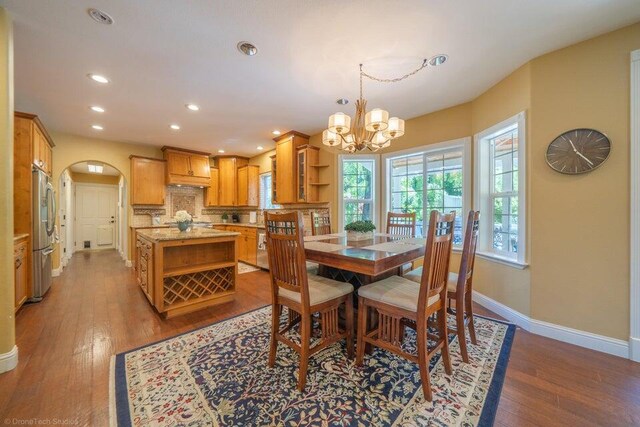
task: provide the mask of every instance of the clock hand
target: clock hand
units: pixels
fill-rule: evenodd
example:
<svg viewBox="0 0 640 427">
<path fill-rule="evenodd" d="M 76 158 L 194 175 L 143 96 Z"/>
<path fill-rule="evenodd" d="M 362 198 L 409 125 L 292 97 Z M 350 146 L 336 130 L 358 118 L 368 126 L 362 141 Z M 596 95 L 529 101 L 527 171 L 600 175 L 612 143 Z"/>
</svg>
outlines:
<svg viewBox="0 0 640 427">
<path fill-rule="evenodd" d="M 576 153 L 578 152 L 575 146 L 571 140 L 570 138 L 569 140 L 568 140 L 574 152 Z"/>
<path fill-rule="evenodd" d="M 576 154 L 583 158 L 586 161 L 592 166 L 593 166 L 593 162 L 591 161 L 587 158 L 580 152 L 576 150 Z"/>
</svg>

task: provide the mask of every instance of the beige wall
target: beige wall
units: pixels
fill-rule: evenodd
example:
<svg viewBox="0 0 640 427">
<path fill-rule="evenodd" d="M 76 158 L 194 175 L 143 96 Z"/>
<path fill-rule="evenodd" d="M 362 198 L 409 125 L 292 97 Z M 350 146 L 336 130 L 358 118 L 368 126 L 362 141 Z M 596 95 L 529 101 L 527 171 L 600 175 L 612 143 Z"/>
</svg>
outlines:
<svg viewBox="0 0 640 427">
<path fill-rule="evenodd" d="M 467 136 L 472 136 L 522 111 L 526 112 L 527 176 L 527 257 L 530 266 L 523 270 L 478 258 L 474 281 L 476 290 L 497 301 L 535 319 L 628 341 L 629 327 L 629 164 L 629 84 L 630 52 L 640 48 L 640 22 L 633 25 L 531 60 L 471 102 L 408 120 L 405 135 L 393 143 L 386 153 Z M 545 164 L 544 155 L 548 144 L 562 132 L 579 127 L 590 127 L 605 132 L 612 140 L 611 158 L 599 170 L 580 176 L 566 176 L 553 171 Z M 328 188 L 333 218 L 337 218 L 337 150 L 323 152 L 330 158 L 333 185 Z M 320 145 L 321 135 L 315 135 L 310 139 L 315 145 Z M 457 268 L 460 258 L 454 255 L 452 267 Z"/>
<path fill-rule="evenodd" d="M 106 185 L 118 185 L 120 180 L 120 176 L 105 175 L 73 172 L 71 172 L 70 175 L 72 180 L 77 183 L 101 184 Z"/>
<path fill-rule="evenodd" d="M 275 149 L 267 152 L 262 153 L 249 159 L 249 165 L 258 165 L 260 174 L 272 171 L 271 170 L 271 161 L 270 156 L 275 155 Z"/>
<path fill-rule="evenodd" d="M 55 144 L 53 151 L 53 183 L 58 194 L 59 179 L 63 171 L 73 164 L 84 161 L 99 161 L 110 165 L 119 170 L 124 177 L 128 191 L 130 179 L 130 162 L 129 158 L 131 154 L 162 159 L 162 153 L 159 147 L 147 145 L 124 143 L 84 137 L 56 132 L 49 132 Z M 53 256 L 53 268 L 58 268 L 61 262 L 57 244 Z M 131 223 L 132 210 L 129 205 L 128 223 Z"/>
<path fill-rule="evenodd" d="M 630 52 L 640 48 L 640 23 L 540 57 L 531 62 L 531 93 L 533 117 L 531 121 L 532 140 L 530 162 L 531 191 L 532 271 L 531 313 L 536 319 L 625 340 L 629 338 L 629 184 Z M 576 127 L 590 127 L 608 134 L 612 144 L 610 157 L 598 170 L 579 176 L 568 176 L 553 172 L 545 163 L 544 156 L 547 145 L 562 132 Z"/>
<path fill-rule="evenodd" d="M 13 46 L 11 18 L 5 9 L 0 8 L 0 153 L 0 216 L 0 356 L 12 351 L 15 345 L 14 297 L 15 291 L 14 283 L 13 228 L 13 88 Z M 12 366 L 5 366 L 4 369 L 14 368 Z"/>
</svg>

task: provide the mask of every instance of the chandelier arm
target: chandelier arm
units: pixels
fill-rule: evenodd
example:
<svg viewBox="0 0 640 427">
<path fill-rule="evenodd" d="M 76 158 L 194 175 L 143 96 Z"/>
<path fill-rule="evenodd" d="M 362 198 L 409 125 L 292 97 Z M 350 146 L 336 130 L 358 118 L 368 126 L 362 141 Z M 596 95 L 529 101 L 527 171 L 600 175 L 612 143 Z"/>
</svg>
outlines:
<svg viewBox="0 0 640 427">
<path fill-rule="evenodd" d="M 375 77 L 362 71 L 362 64 L 360 64 L 361 82 L 361 88 L 362 86 L 362 76 L 366 77 L 372 80 L 385 83 L 392 83 L 401 81 L 417 73 L 428 66 L 428 59 L 425 58 L 421 66 L 413 71 L 402 76 L 397 78 L 385 79 Z M 362 93 L 362 88 L 361 91 Z"/>
</svg>

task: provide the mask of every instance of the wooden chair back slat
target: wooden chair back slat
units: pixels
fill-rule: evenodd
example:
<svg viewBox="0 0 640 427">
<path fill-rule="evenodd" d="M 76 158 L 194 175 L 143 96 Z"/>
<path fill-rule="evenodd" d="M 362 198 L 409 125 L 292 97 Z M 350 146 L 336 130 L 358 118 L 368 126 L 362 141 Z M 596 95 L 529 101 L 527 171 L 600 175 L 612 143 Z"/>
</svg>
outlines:
<svg viewBox="0 0 640 427">
<path fill-rule="evenodd" d="M 458 278 L 457 291 L 466 293 L 471 292 L 472 282 L 478 238 L 479 234 L 480 212 L 478 211 L 470 211 L 468 216 L 460 266 Z"/>
<path fill-rule="evenodd" d="M 455 216 L 455 211 L 448 214 L 442 214 L 435 210 L 430 213 L 429 228 L 427 234 L 427 245 L 423 267 L 418 304 L 418 315 L 424 315 L 428 299 L 435 295 L 440 294 L 443 302 L 446 296 L 446 293 L 450 259 L 453 245 L 453 236 Z"/>
<path fill-rule="evenodd" d="M 331 234 L 331 227 L 330 216 L 329 212 L 319 212 L 311 211 L 312 236 Z"/>
<path fill-rule="evenodd" d="M 396 236 L 400 236 L 415 237 L 416 223 L 416 213 L 400 213 L 388 212 L 387 217 L 387 229 L 385 233 Z"/>
<path fill-rule="evenodd" d="M 305 259 L 303 238 L 304 234 L 302 216 L 301 211 L 281 214 L 265 212 L 265 220 L 266 240 L 272 289 L 272 295 L 275 301 L 278 296 L 280 288 L 301 293 L 301 301 L 303 305 L 309 306 L 308 289 L 308 282 Z"/>
</svg>

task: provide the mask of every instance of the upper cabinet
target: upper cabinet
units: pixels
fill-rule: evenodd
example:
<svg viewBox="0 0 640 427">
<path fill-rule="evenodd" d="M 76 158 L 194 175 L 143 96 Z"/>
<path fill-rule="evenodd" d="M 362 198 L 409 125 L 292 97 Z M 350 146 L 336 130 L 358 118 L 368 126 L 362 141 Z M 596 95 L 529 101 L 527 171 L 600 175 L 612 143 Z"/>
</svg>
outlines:
<svg viewBox="0 0 640 427">
<path fill-rule="evenodd" d="M 249 165 L 238 168 L 237 173 L 237 198 L 239 206 L 246 206 L 257 207 L 259 203 L 258 189 L 259 183 L 259 166 L 255 165 Z"/>
<path fill-rule="evenodd" d="M 192 186 L 209 187 L 211 178 L 210 171 L 209 153 L 182 149 L 166 146 L 162 148 L 167 165 L 166 170 L 166 184 L 170 185 L 175 184 Z"/>
<path fill-rule="evenodd" d="M 259 166 L 248 165 L 249 159 L 244 157 L 224 156 L 218 156 L 214 158 L 219 172 L 219 178 L 218 182 L 219 188 L 218 206 L 258 206 Z"/>
<path fill-rule="evenodd" d="M 295 131 L 291 131 L 275 139 L 276 143 L 276 155 L 271 158 L 272 166 L 272 195 L 274 202 L 279 204 L 312 203 L 319 202 L 319 188 L 328 184 L 319 182 L 319 170 L 325 166 L 319 164 L 319 148 L 309 145 L 309 136 Z"/>
<path fill-rule="evenodd" d="M 165 175 L 166 161 L 136 156 L 130 156 L 131 170 L 131 205 L 165 205 Z"/>
<path fill-rule="evenodd" d="M 204 203 L 206 207 L 214 207 L 219 205 L 219 194 L 220 190 L 219 181 L 219 169 L 212 167 L 210 169 L 211 178 L 210 182 L 210 186 L 205 188 L 204 193 Z"/>
<path fill-rule="evenodd" d="M 54 144 L 50 136 L 37 116 L 32 114 L 19 112 L 15 112 L 15 133 L 16 143 L 23 149 L 28 150 L 31 154 L 31 163 L 38 168 L 42 170 L 51 177 L 52 173 L 52 150 Z"/>
</svg>

